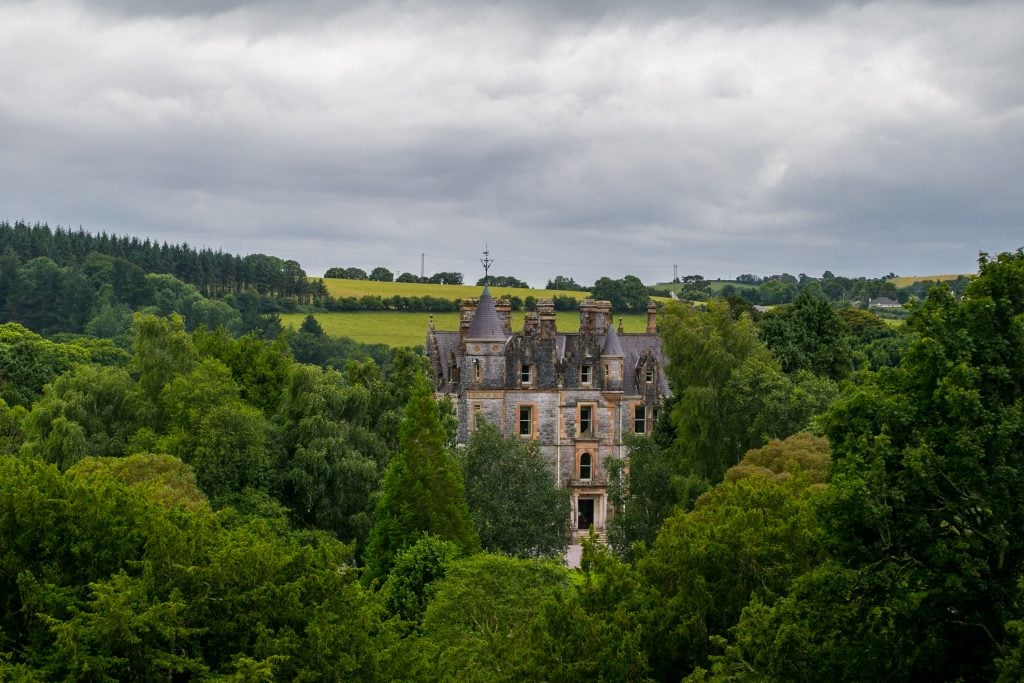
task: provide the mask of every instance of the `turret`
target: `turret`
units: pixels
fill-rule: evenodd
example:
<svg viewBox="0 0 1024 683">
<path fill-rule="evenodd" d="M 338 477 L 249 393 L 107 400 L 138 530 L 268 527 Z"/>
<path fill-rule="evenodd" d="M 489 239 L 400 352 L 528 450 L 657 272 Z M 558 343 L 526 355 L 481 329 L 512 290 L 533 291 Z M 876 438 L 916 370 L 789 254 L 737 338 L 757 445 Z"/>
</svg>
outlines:
<svg viewBox="0 0 1024 683">
<path fill-rule="evenodd" d="M 601 352 L 601 360 L 604 389 L 610 391 L 621 391 L 623 387 L 623 381 L 624 351 L 614 327 L 609 325 Z"/>
<path fill-rule="evenodd" d="M 485 286 L 465 335 L 466 368 L 462 376 L 463 385 L 478 388 L 503 388 L 505 378 L 505 345 L 510 335 L 505 332 L 505 324 L 499 315 L 494 301 L 489 292 L 489 287 Z"/>
</svg>

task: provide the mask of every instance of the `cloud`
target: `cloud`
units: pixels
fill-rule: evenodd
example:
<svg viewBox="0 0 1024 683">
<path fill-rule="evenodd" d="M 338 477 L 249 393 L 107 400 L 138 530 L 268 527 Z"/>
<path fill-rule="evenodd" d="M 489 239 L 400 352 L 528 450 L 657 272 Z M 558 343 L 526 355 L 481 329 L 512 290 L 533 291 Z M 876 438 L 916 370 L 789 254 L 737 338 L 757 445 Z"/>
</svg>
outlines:
<svg viewBox="0 0 1024 683">
<path fill-rule="evenodd" d="M 0 7 L 0 128 L 9 138 L 0 152 L 0 218 L 40 220 L 298 259 L 312 274 L 336 264 L 418 271 L 420 252 L 429 254 L 428 269 L 473 271 L 485 241 L 510 273 L 539 283 L 562 271 L 586 282 L 604 274 L 636 273 L 648 281 L 671 276 L 670 265 L 702 273 L 950 271 L 972 268 L 977 251 L 1018 247 L 1024 175 L 1024 86 L 1015 74 L 1024 60 L 1024 8 L 1004 3 L 723 3 L 645 4 L 641 14 L 625 3 L 531 4 L 446 2 L 304 3 L 260 2 L 119 3 L 27 2 Z"/>
</svg>

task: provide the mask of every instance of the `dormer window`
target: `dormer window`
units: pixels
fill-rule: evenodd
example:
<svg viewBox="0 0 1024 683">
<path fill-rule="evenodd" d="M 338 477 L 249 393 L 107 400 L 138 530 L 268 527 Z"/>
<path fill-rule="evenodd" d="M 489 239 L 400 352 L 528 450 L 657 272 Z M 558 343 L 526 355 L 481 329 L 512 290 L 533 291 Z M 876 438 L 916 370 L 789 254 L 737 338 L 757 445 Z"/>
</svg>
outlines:
<svg viewBox="0 0 1024 683">
<path fill-rule="evenodd" d="M 592 383 L 592 365 L 586 364 L 581 366 L 580 371 L 580 382 L 584 385 L 588 385 Z"/>
<path fill-rule="evenodd" d="M 533 367 L 528 364 L 524 364 L 521 366 L 520 379 L 522 385 L 528 385 L 532 384 L 533 380 Z"/>
<path fill-rule="evenodd" d="M 646 383 L 650 384 L 654 382 L 654 368 L 648 365 L 645 372 L 645 379 Z"/>
</svg>

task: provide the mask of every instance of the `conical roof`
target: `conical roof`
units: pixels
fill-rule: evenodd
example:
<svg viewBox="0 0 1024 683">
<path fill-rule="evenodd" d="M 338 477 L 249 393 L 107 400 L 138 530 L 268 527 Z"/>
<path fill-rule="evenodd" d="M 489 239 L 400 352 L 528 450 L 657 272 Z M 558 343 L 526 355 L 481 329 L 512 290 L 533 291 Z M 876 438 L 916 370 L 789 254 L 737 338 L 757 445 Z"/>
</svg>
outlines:
<svg viewBox="0 0 1024 683">
<path fill-rule="evenodd" d="M 497 340 L 504 341 L 506 337 L 503 324 L 497 312 L 494 301 L 489 292 L 489 288 L 486 284 L 477 306 L 471 323 L 466 335 L 466 339 L 492 341 Z"/>
<path fill-rule="evenodd" d="M 608 330 L 601 353 L 602 356 L 624 357 L 624 352 L 620 341 L 613 325 L 609 325 Z"/>
</svg>

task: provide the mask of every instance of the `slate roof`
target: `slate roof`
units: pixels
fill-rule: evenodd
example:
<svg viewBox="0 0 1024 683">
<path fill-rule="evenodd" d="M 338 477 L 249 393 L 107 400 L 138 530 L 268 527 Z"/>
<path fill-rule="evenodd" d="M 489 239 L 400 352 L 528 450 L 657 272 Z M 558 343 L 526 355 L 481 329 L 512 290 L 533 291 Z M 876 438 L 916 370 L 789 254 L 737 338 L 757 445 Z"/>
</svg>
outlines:
<svg viewBox="0 0 1024 683">
<path fill-rule="evenodd" d="M 489 287 L 485 286 L 477 305 L 473 318 L 467 333 L 467 339 L 493 341 L 503 341 L 507 339 L 502 321 L 497 313 L 494 301 L 489 291 Z"/>
<path fill-rule="evenodd" d="M 618 338 L 614 325 L 611 325 L 602 347 L 601 355 L 613 357 L 624 356 L 623 350 Z"/>
<path fill-rule="evenodd" d="M 651 351 L 658 362 L 659 367 L 658 378 L 658 391 L 665 396 L 671 395 L 664 369 L 668 362 L 661 349 L 660 338 L 656 335 L 641 333 L 625 333 L 621 335 L 615 334 L 615 339 L 620 347 L 624 362 L 624 368 L 627 373 L 624 384 L 625 395 L 635 395 L 634 377 L 628 373 L 635 372 L 642 357 Z M 436 356 L 442 376 L 446 378 L 451 376 L 450 362 L 453 352 L 456 366 L 462 361 L 458 351 L 460 334 L 456 331 L 436 331 L 431 333 L 436 349 Z M 578 333 L 558 333 L 555 340 L 555 347 L 558 360 L 564 360 L 567 348 L 573 348 L 569 343 L 572 338 L 577 337 Z M 428 354 L 433 355 L 429 347 L 431 340 L 428 336 Z M 603 341 L 603 346 L 608 345 L 608 334 Z M 503 332 L 500 339 L 505 339 Z"/>
</svg>

